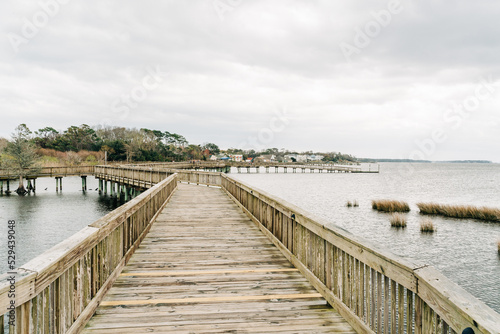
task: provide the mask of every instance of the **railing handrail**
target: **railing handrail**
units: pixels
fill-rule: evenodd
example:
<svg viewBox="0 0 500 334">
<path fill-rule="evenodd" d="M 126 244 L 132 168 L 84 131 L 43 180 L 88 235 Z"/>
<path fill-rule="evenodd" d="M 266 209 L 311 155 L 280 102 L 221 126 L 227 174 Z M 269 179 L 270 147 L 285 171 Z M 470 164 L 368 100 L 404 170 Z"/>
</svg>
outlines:
<svg viewBox="0 0 500 334">
<path fill-rule="evenodd" d="M 46 167 L 42 167 L 38 168 L 36 172 L 28 174 L 27 177 L 50 176 L 67 175 L 91 174 L 94 172 L 94 165 L 81 165 L 79 166 L 68 166 Z M 0 168 L 0 177 L 16 177 L 19 175 L 15 172 L 4 168 Z"/>
<path fill-rule="evenodd" d="M 99 219 L 93 222 L 75 234 L 63 241 L 16 269 L 15 306 L 22 311 L 27 304 L 50 286 L 76 264 L 81 263 L 106 238 L 112 238 L 106 247 L 115 248 L 115 253 L 111 254 L 111 262 L 101 262 L 106 268 L 97 268 L 98 271 L 108 270 L 110 274 L 99 282 L 104 289 L 104 281 L 111 278 L 119 268 L 112 266 L 127 260 L 124 258 L 136 248 L 144 233 L 142 231 L 150 225 L 149 217 L 153 220 L 163 204 L 158 199 L 171 196 L 177 185 L 177 174 L 173 174 L 159 182 L 153 187 Z M 12 275 L 8 274 L 0 275 L 0 318 L 7 312 L 12 299 L 9 295 L 10 284 L 7 279 Z M 141 213 L 137 220 L 148 219 L 142 222 L 129 222 L 135 227 L 125 227 L 124 223 L 137 213 Z M 31 307 L 27 307 L 28 313 Z M 100 286 L 97 290 L 101 292 Z"/>
</svg>

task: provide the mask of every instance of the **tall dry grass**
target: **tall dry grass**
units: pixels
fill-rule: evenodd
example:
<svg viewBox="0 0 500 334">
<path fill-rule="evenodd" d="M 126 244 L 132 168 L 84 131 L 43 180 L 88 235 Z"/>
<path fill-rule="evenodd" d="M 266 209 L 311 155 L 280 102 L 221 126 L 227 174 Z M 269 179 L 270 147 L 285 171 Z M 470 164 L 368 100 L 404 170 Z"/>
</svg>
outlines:
<svg viewBox="0 0 500 334">
<path fill-rule="evenodd" d="M 84 150 L 77 152 L 63 152 L 52 149 L 39 148 L 37 152 L 42 158 L 42 165 L 45 167 L 53 167 L 81 165 L 81 164 L 90 165 L 104 162 L 104 152 L 100 151 L 88 151 Z"/>
<path fill-rule="evenodd" d="M 348 200 L 346 203 L 346 206 L 349 207 L 359 207 L 359 204 L 357 200 L 352 201 Z"/>
<path fill-rule="evenodd" d="M 407 222 L 406 218 L 403 214 L 397 213 L 393 213 L 391 217 L 390 222 L 392 227 L 400 228 L 404 228 L 407 226 Z"/>
<path fill-rule="evenodd" d="M 498 240 L 497 243 L 497 249 L 500 256 L 500 240 Z"/>
<path fill-rule="evenodd" d="M 425 214 L 441 215 L 446 217 L 466 219 L 474 219 L 490 221 L 495 221 L 500 222 L 500 209 L 487 207 L 479 207 L 468 205 L 445 205 L 434 203 L 417 203 L 420 213 Z"/>
<path fill-rule="evenodd" d="M 386 212 L 409 212 L 410 210 L 409 204 L 403 201 L 387 200 L 373 200 L 372 203 L 372 208 L 379 211 Z"/>
<path fill-rule="evenodd" d="M 436 231 L 436 227 L 434 225 L 432 220 L 427 218 L 428 219 L 423 219 L 420 224 L 420 231 L 423 233 L 432 233 Z"/>
</svg>

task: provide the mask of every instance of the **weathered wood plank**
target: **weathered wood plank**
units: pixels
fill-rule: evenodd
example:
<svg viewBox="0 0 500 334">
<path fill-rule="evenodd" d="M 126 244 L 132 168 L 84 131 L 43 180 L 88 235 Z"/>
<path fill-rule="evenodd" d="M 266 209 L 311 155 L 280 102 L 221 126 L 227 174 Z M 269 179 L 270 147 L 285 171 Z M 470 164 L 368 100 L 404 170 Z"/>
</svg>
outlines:
<svg viewBox="0 0 500 334">
<path fill-rule="evenodd" d="M 83 333 L 145 332 L 149 330 L 181 333 L 185 330 L 199 332 L 210 332 L 219 329 L 251 328 L 256 332 L 280 331 L 297 332 L 317 329 L 335 331 L 355 332 L 351 326 L 325 302 L 322 296 L 300 273 L 259 229 L 229 199 L 222 190 L 180 185 L 176 194 L 158 217 L 150 232 L 102 301 Z M 314 272 L 325 280 L 328 272 L 325 266 L 327 247 L 322 239 L 312 234 L 302 227 L 293 242 L 302 245 L 299 256 L 306 261 Z M 253 211 L 260 213 L 265 222 L 265 229 L 280 235 L 280 231 L 286 230 L 276 210 L 267 204 Z M 161 310 L 167 307 L 177 310 L 174 317 L 162 312 L 154 314 L 148 310 Z M 218 206 L 211 210 L 213 203 L 230 203 Z M 284 232 L 280 241 L 285 240 Z"/>
</svg>

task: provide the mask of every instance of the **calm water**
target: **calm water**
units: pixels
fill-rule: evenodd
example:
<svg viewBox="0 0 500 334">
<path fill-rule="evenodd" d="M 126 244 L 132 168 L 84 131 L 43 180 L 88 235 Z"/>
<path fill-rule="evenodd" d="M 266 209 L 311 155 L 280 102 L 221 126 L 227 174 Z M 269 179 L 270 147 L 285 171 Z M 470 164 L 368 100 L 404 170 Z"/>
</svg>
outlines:
<svg viewBox="0 0 500 334">
<path fill-rule="evenodd" d="M 0 196 L 0 273 L 7 272 L 7 220 L 16 220 L 16 263 L 18 267 L 72 235 L 117 207 L 117 200 L 100 196 L 94 189 L 98 187 L 98 181 L 92 177 L 87 177 L 88 191 L 84 193 L 81 190 L 81 177 L 64 177 L 63 182 L 63 191 L 58 193 L 55 190 L 55 180 L 51 178 L 37 178 L 37 194 L 21 197 L 14 193 L 9 196 Z M 15 190 L 18 186 L 11 183 L 11 190 Z"/>
<path fill-rule="evenodd" d="M 500 224 L 468 220 L 458 220 L 435 217 L 433 219 L 438 231 L 432 235 L 422 235 L 419 231 L 419 222 L 421 218 L 415 205 L 418 201 L 434 201 L 442 203 L 486 205 L 500 208 L 500 164 L 417 164 L 412 171 L 401 164 L 382 164 L 380 174 L 319 174 L 301 173 L 275 174 L 273 168 L 268 175 L 262 170 L 260 174 L 237 174 L 235 169 L 231 175 L 258 188 L 280 197 L 341 227 L 375 242 L 397 254 L 411 259 L 416 262 L 434 265 L 448 277 L 493 308 L 500 313 L 500 258 L 496 250 L 496 241 L 500 239 Z M 98 196 L 96 179 L 88 177 L 89 192 L 81 193 L 81 179 L 77 177 L 64 177 L 63 182 L 63 191 L 56 194 L 54 178 L 41 178 L 37 180 L 37 194 L 20 198 L 17 194 L 0 197 L 0 272 L 7 272 L 7 220 L 16 219 L 17 261 L 18 267 L 70 236 L 117 207 L 116 200 Z M 404 231 L 390 228 L 389 215 L 375 212 L 371 208 L 371 200 L 383 198 L 405 200 L 412 204 L 412 212 L 408 214 L 408 226 Z M 360 208 L 346 208 L 346 200 L 358 200 Z"/>
<path fill-rule="evenodd" d="M 381 164 L 381 174 L 319 174 L 301 173 L 275 174 L 272 168 L 268 174 L 262 169 L 260 174 L 237 174 L 235 169 L 232 175 L 247 183 L 286 200 L 339 226 L 355 234 L 375 242 L 381 246 L 389 249 L 394 253 L 420 263 L 425 263 L 433 265 L 448 277 L 500 313 L 500 257 L 497 252 L 496 242 L 500 239 L 500 223 L 491 223 L 472 220 L 461 220 L 433 217 L 437 232 L 431 235 L 421 235 L 419 228 L 421 217 L 415 204 L 421 201 L 433 201 L 441 203 L 482 205 L 500 207 L 500 164 L 415 164 L 411 169 L 405 164 L 388 164 Z M 408 227 L 403 230 L 391 228 L 388 214 L 379 213 L 371 209 L 372 199 L 393 199 L 409 201 L 413 209 L 408 215 Z M 345 206 L 347 200 L 358 200 L 360 208 L 349 208 Z"/>
</svg>

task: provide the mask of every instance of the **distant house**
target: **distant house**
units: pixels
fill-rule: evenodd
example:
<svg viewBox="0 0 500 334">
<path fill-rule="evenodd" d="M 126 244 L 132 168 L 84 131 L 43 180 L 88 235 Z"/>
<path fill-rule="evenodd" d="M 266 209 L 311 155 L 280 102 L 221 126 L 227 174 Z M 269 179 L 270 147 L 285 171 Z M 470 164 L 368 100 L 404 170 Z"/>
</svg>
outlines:
<svg viewBox="0 0 500 334">
<path fill-rule="evenodd" d="M 247 158 L 246 161 L 248 163 L 252 163 L 254 159 L 255 158 Z"/>
<path fill-rule="evenodd" d="M 211 155 L 209 160 L 213 161 L 217 161 L 218 159 L 216 155 Z"/>
<path fill-rule="evenodd" d="M 243 155 L 231 155 L 229 156 L 232 160 L 233 161 L 238 162 L 242 162 L 243 160 Z"/>
<path fill-rule="evenodd" d="M 276 156 L 274 155 L 262 155 L 260 156 L 255 158 L 254 161 L 257 162 L 276 162 Z"/>
<path fill-rule="evenodd" d="M 308 161 L 320 161 L 322 160 L 324 156 L 320 155 L 316 155 L 312 154 L 314 155 L 309 155 L 307 158 Z"/>
<path fill-rule="evenodd" d="M 290 162 L 306 162 L 308 161 L 308 157 L 307 155 L 291 154 L 289 155 L 285 155 L 283 161 L 287 163 Z"/>
</svg>

